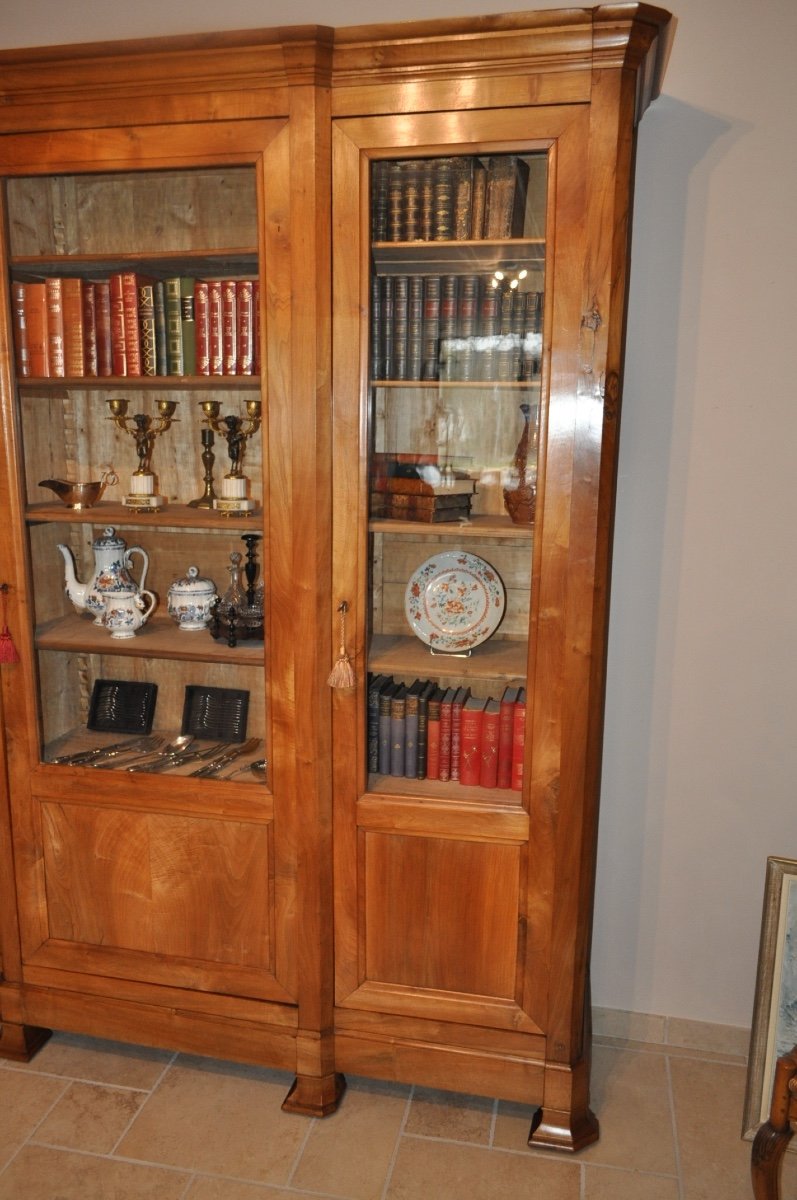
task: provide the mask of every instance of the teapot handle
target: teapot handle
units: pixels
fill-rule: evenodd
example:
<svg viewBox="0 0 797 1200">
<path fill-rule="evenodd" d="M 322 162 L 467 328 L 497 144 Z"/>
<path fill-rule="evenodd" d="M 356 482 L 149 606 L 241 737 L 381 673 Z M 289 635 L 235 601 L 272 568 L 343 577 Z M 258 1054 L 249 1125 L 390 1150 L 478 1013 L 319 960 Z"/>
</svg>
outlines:
<svg viewBox="0 0 797 1200">
<path fill-rule="evenodd" d="M 138 553 L 142 558 L 143 564 L 140 579 L 138 585 L 139 590 L 145 589 L 146 578 L 149 566 L 149 557 L 146 551 L 141 547 L 136 545 L 128 548 L 126 558 L 128 566 L 132 567 L 131 559 L 133 554 Z"/>
</svg>

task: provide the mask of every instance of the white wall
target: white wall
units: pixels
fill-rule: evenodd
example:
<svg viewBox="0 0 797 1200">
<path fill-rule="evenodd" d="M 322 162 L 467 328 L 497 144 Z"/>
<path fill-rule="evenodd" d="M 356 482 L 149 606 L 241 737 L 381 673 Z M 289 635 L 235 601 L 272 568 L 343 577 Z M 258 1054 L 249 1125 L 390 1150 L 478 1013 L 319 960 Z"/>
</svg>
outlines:
<svg viewBox="0 0 797 1200">
<path fill-rule="evenodd" d="M 609 665 L 603 795 L 593 966 L 593 999 L 597 1005 L 747 1026 L 751 1017 L 766 856 L 797 857 L 797 715 L 794 595 L 797 590 L 794 463 L 797 452 L 797 232 L 797 92 L 792 68 L 797 45 L 796 0 L 671 0 L 679 22 L 663 95 L 647 113 L 640 128 Z M 228 0 L 194 0 L 190 6 L 140 0 L 130 6 L 78 0 L 28 0 L 1 7 L 0 46 L 9 47 L 211 30 L 305 23 L 353 24 L 392 18 L 398 9 L 374 0 Z M 552 7 L 546 3 L 503 4 L 498 0 L 402 0 L 401 17 L 408 19 Z"/>
</svg>

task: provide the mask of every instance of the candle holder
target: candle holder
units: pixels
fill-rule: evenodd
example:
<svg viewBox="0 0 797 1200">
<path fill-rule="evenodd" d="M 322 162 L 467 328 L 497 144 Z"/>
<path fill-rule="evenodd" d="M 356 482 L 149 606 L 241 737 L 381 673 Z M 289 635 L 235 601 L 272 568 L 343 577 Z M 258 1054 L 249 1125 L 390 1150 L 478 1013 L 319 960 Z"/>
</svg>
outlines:
<svg viewBox="0 0 797 1200">
<path fill-rule="evenodd" d="M 161 508 L 167 503 L 164 497 L 156 493 L 156 477 L 151 468 L 152 456 L 157 438 L 169 429 L 174 419 L 176 401 L 161 400 L 157 402 L 158 415 L 154 417 L 143 413 L 128 415 L 128 400 L 123 398 L 108 399 L 111 416 L 117 427 L 130 434 L 134 439 L 139 465 L 131 477 L 129 494 L 123 498 L 123 504 L 137 512 L 144 512 Z"/>
<path fill-rule="evenodd" d="M 208 399 L 200 404 L 207 426 L 226 440 L 230 465 L 230 469 L 222 479 L 220 496 L 213 498 L 213 508 L 228 515 L 248 515 L 256 509 L 256 502 L 249 498 L 249 480 L 243 472 L 242 466 L 247 442 L 260 428 L 262 407 L 260 401 L 246 401 L 246 417 L 235 414 L 220 415 L 220 402 Z"/>
<path fill-rule="evenodd" d="M 201 438 L 203 449 L 201 457 L 204 470 L 204 490 L 202 496 L 189 502 L 189 507 L 213 509 L 216 498 L 213 479 L 213 468 L 215 460 L 215 455 L 212 448 L 214 444 L 214 434 L 211 428 L 201 430 Z"/>
</svg>

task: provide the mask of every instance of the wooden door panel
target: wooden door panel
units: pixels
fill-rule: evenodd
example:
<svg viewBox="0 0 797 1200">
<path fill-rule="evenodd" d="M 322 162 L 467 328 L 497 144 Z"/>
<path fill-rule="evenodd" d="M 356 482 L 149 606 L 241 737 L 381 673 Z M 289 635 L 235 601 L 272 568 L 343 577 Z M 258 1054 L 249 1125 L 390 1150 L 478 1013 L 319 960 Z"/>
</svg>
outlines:
<svg viewBox="0 0 797 1200">
<path fill-rule="evenodd" d="M 44 867 L 49 937 L 61 942 L 101 947 L 273 971 L 273 870 L 263 867 L 272 861 L 271 829 L 267 824 L 166 815 L 46 801 L 42 806 Z"/>
<path fill-rule="evenodd" d="M 363 839 L 365 894 L 364 913 L 364 975 L 368 981 L 506 999 L 514 997 L 517 965 L 520 850 L 518 846 L 366 832 Z"/>
</svg>

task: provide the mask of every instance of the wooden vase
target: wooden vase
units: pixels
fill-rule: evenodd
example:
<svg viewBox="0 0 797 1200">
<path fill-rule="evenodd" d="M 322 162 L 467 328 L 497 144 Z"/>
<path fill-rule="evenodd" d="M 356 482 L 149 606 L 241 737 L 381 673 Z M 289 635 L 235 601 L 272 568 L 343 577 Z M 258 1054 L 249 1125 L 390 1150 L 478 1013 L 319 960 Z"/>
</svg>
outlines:
<svg viewBox="0 0 797 1200">
<path fill-rule="evenodd" d="M 533 481 L 527 478 L 527 466 L 531 435 L 531 406 L 527 403 L 523 403 L 519 406 L 523 419 L 523 428 L 513 459 L 513 475 L 515 482 L 503 489 L 504 504 L 513 524 L 530 525 L 534 521 L 536 506 L 536 469 Z"/>
</svg>

